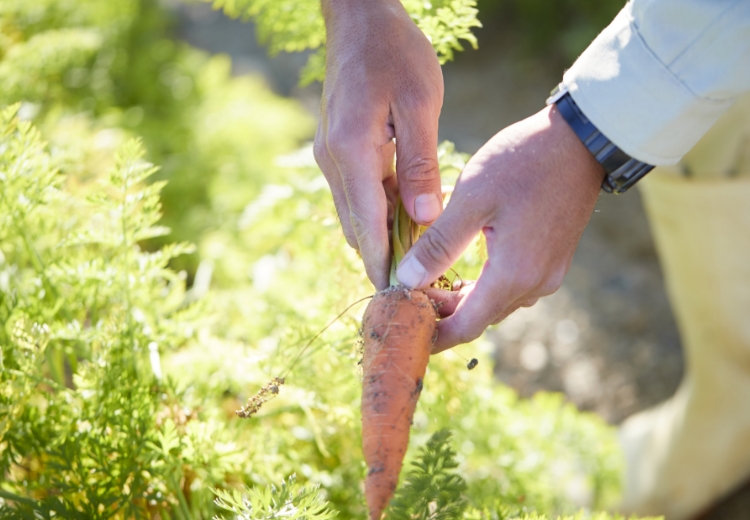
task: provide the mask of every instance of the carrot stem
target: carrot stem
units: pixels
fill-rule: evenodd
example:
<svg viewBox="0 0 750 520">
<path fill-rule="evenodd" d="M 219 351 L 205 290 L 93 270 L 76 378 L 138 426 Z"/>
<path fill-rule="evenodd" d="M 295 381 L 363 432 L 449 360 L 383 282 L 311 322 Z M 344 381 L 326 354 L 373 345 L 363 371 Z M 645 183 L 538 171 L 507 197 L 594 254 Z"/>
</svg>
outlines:
<svg viewBox="0 0 750 520">
<path fill-rule="evenodd" d="M 416 241 L 425 229 L 417 224 L 410 218 L 403 205 L 402 201 L 399 196 L 394 214 L 392 233 L 393 255 L 392 254 L 390 273 L 390 283 L 391 287 L 400 285 L 396 275 L 397 267 L 408 251 Z"/>
</svg>

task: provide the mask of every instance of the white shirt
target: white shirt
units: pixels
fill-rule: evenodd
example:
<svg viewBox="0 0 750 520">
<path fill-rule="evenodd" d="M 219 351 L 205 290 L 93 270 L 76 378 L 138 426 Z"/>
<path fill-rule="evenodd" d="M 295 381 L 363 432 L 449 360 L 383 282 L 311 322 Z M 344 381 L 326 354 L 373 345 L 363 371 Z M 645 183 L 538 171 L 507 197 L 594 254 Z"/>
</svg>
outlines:
<svg viewBox="0 0 750 520">
<path fill-rule="evenodd" d="M 750 0 L 631 0 L 604 31 L 598 36 L 564 75 L 563 82 L 580 108 L 601 132 L 628 154 L 644 162 L 659 165 L 676 164 L 742 93 L 750 91 Z"/>
</svg>

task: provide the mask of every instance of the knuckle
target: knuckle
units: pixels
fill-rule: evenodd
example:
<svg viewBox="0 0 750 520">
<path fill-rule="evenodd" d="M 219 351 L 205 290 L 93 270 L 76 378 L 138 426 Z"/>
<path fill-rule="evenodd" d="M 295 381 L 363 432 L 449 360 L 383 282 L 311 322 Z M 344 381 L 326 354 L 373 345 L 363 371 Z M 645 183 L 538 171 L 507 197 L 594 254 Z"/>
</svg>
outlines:
<svg viewBox="0 0 750 520">
<path fill-rule="evenodd" d="M 444 90 L 442 72 L 438 67 L 435 74 L 427 74 L 422 77 L 418 85 L 412 85 L 408 92 L 404 98 L 410 109 L 430 113 L 439 112 L 442 105 Z"/>
<path fill-rule="evenodd" d="M 359 210 L 355 207 L 350 207 L 349 210 L 350 224 L 352 229 L 355 236 L 360 237 L 366 236 L 368 228 L 366 220 Z"/>
<path fill-rule="evenodd" d="M 354 236 L 360 245 L 376 242 L 378 239 L 381 223 L 373 218 L 372 214 L 363 211 L 356 205 L 350 205 L 349 208 L 350 225 Z M 385 226 L 385 220 L 383 220 L 381 225 Z"/>
<path fill-rule="evenodd" d="M 545 279 L 544 272 L 539 268 L 535 266 L 531 266 L 509 276 L 507 284 L 513 288 L 512 293 L 518 296 L 535 292 L 543 285 Z"/>
<path fill-rule="evenodd" d="M 313 153 L 316 163 L 323 169 L 327 163 L 328 157 L 328 152 L 324 140 L 317 135 L 313 145 Z"/>
<path fill-rule="evenodd" d="M 433 113 L 436 109 L 439 110 L 441 102 L 440 90 L 430 85 L 429 87 L 422 90 L 418 93 L 411 97 L 410 104 L 413 110 L 429 113 Z"/>
<path fill-rule="evenodd" d="M 454 331 L 454 335 L 457 341 L 457 344 L 463 344 L 468 343 L 476 339 L 480 336 L 484 329 L 475 326 L 469 325 L 464 325 L 459 327 Z"/>
<path fill-rule="evenodd" d="M 327 150 L 333 158 L 339 157 L 346 152 L 349 143 L 348 140 L 349 138 L 339 130 L 335 131 L 330 131 L 327 137 Z"/>
<path fill-rule="evenodd" d="M 372 217 L 370 212 L 364 209 L 358 199 L 357 199 L 349 203 L 349 218 L 352 224 L 352 227 L 358 235 L 360 230 L 364 232 L 372 225 L 371 221 Z"/>
<path fill-rule="evenodd" d="M 347 123 L 340 123 L 329 129 L 326 141 L 328 151 L 332 157 L 341 157 L 356 151 L 366 140 L 366 133 L 360 126 Z"/>
<path fill-rule="evenodd" d="M 439 171 L 437 158 L 430 156 L 416 156 L 412 157 L 407 157 L 401 160 L 397 166 L 397 172 L 400 178 L 412 184 L 420 185 L 433 183 L 437 179 L 439 179 Z"/>
<path fill-rule="evenodd" d="M 543 296 L 551 295 L 557 291 L 562 285 L 565 273 L 563 270 L 556 270 L 550 275 L 546 277 L 544 281 L 540 284 L 538 293 Z"/>
<path fill-rule="evenodd" d="M 334 195 L 334 204 L 336 209 L 336 213 L 345 238 L 348 245 L 354 249 L 359 251 L 359 247 L 357 239 L 350 222 L 351 219 L 345 219 L 349 214 L 345 201 L 342 201 L 341 198 Z"/>
<path fill-rule="evenodd" d="M 359 246 L 355 236 L 348 230 L 344 227 L 342 225 L 342 227 L 344 234 L 345 239 L 348 245 L 353 249 L 359 251 Z"/>
<path fill-rule="evenodd" d="M 445 266 L 450 265 L 452 260 L 450 248 L 450 242 L 445 234 L 438 227 L 431 227 L 419 238 L 423 245 L 419 251 L 420 260 L 426 267 Z"/>
</svg>

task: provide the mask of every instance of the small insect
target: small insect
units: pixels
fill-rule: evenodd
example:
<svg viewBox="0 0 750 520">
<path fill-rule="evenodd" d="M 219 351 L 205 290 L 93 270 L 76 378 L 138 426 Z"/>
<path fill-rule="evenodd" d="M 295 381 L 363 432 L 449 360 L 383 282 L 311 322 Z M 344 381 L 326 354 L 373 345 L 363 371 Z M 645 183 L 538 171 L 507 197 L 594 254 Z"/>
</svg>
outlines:
<svg viewBox="0 0 750 520">
<path fill-rule="evenodd" d="M 474 369 L 478 364 L 478 359 L 476 358 L 472 358 L 467 364 L 467 369 L 470 370 Z"/>
</svg>

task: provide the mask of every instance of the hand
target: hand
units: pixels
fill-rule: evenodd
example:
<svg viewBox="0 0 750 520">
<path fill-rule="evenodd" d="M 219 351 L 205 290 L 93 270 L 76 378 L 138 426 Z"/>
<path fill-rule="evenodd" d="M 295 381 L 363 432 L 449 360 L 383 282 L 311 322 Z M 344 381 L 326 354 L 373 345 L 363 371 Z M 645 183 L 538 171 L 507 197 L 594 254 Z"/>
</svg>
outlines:
<svg viewBox="0 0 750 520">
<path fill-rule="evenodd" d="M 388 226 L 398 191 L 411 218 L 422 224 L 432 223 L 442 212 L 441 188 L 437 159 L 437 129 L 443 94 L 442 72 L 436 55 L 430 43 L 410 18 L 398 0 L 323 0 L 323 8 L 327 30 L 327 61 L 320 123 L 315 140 L 315 157 L 329 184 L 347 242 L 360 251 L 369 278 L 378 290 L 387 288 L 390 263 Z M 394 152 L 397 158 L 396 171 L 393 171 Z"/>
<path fill-rule="evenodd" d="M 490 324 L 497 323 L 521 306 L 531 306 L 540 297 L 557 291 L 569 267 L 578 242 L 593 210 L 604 174 L 603 169 L 576 136 L 555 108 L 551 106 L 495 135 L 468 163 L 461 175 L 445 211 L 413 246 L 396 270 L 399 281 L 408 287 L 426 287 L 448 269 L 480 231 L 484 232 L 489 256 L 477 281 L 455 293 L 428 289 L 430 296 L 442 302 L 441 315 L 446 317 L 438 324 L 438 337 L 433 353 L 476 339 Z"/>
</svg>

